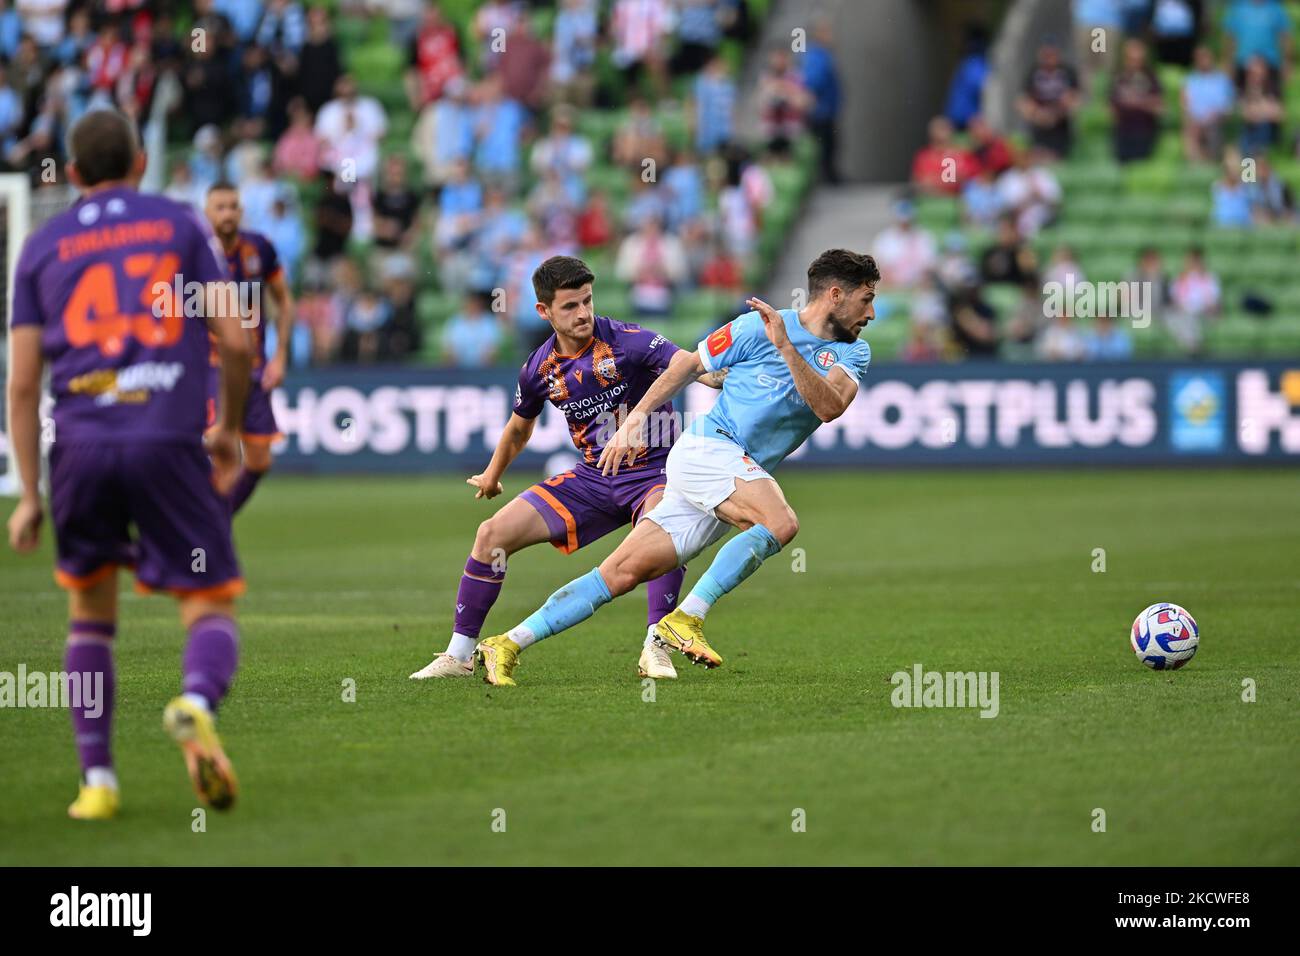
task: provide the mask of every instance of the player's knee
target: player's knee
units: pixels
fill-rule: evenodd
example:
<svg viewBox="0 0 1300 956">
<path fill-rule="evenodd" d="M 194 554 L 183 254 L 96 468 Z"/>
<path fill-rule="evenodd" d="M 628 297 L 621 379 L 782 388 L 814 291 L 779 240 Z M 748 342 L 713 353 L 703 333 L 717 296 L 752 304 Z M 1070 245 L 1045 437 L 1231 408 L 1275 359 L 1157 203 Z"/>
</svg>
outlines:
<svg viewBox="0 0 1300 956">
<path fill-rule="evenodd" d="M 767 525 L 768 529 L 779 543 L 783 547 L 793 540 L 799 529 L 799 524 L 797 516 L 791 508 L 787 507 L 775 516 Z"/>
<path fill-rule="evenodd" d="M 633 590 L 641 580 L 638 576 L 637 571 L 630 560 L 618 560 L 614 555 L 598 568 L 601 576 L 610 592 L 612 597 L 617 597 Z"/>
<path fill-rule="evenodd" d="M 513 550 L 508 530 L 498 516 L 494 516 L 485 520 L 480 524 L 476 533 L 474 548 L 474 555 L 489 555 L 485 560 L 490 561 L 501 555 L 508 556 Z"/>
</svg>

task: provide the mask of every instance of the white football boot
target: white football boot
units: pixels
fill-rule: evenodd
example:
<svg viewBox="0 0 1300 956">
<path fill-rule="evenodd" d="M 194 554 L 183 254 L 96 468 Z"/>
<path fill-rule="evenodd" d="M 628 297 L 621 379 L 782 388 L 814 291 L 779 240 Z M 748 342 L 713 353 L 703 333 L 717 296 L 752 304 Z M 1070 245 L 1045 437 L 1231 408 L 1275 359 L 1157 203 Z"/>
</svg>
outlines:
<svg viewBox="0 0 1300 956">
<path fill-rule="evenodd" d="M 676 679 L 678 675 L 672 662 L 669 649 L 665 646 L 657 642 L 650 642 L 644 646 L 638 663 L 638 673 L 640 677 L 649 677 L 655 679 Z"/>
<path fill-rule="evenodd" d="M 472 677 L 475 671 L 474 657 L 467 661 L 461 661 L 449 654 L 442 653 L 422 669 L 410 675 L 410 680 L 422 680 L 434 678 L 459 677 Z"/>
</svg>

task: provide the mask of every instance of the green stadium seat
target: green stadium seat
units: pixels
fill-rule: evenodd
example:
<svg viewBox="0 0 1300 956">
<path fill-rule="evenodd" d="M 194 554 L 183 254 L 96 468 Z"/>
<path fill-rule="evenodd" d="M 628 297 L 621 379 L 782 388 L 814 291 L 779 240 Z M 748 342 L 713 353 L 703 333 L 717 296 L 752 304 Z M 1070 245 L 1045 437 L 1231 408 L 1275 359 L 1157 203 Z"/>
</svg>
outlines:
<svg viewBox="0 0 1300 956">
<path fill-rule="evenodd" d="M 1145 328 L 1131 330 L 1134 354 L 1138 358 L 1159 358 L 1178 354 L 1179 350 L 1176 342 L 1164 326 L 1154 322 Z"/>
<path fill-rule="evenodd" d="M 1229 314 L 1217 319 L 1212 319 L 1207 322 L 1205 330 L 1205 347 L 1207 352 L 1216 356 L 1226 357 L 1249 356 L 1258 352 L 1263 341 L 1262 321 L 1240 314 Z"/>
<path fill-rule="evenodd" d="M 1265 321 L 1263 349 L 1268 355 L 1283 357 L 1300 357 L 1300 313 L 1285 317 L 1273 317 Z"/>
</svg>

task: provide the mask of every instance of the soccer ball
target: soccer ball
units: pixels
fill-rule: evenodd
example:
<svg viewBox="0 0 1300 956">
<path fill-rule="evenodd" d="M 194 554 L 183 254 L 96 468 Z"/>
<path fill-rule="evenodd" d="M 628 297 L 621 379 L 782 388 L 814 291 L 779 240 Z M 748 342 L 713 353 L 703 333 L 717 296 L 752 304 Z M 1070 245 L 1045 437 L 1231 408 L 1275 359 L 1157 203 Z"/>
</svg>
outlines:
<svg viewBox="0 0 1300 956">
<path fill-rule="evenodd" d="M 1172 603 L 1158 603 L 1148 607 L 1139 614 L 1132 625 L 1131 645 L 1138 658 L 1147 666 L 1157 670 L 1178 669 L 1190 661 L 1197 651 L 1199 643 L 1199 629 L 1194 619 L 1184 608 Z"/>
</svg>

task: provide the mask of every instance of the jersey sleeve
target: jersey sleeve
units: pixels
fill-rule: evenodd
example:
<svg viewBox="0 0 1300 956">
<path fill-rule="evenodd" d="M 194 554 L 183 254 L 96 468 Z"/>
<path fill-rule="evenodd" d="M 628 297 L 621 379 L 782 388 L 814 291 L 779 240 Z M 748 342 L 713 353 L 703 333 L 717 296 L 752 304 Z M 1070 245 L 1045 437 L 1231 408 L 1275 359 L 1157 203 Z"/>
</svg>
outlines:
<svg viewBox="0 0 1300 956">
<path fill-rule="evenodd" d="M 625 353 L 633 364 L 649 368 L 658 374 L 666 370 L 674 354 L 681 350 L 677 345 L 662 335 L 631 323 L 622 325 L 621 338 Z"/>
<path fill-rule="evenodd" d="M 832 369 L 841 368 L 856 382 L 860 382 L 869 367 L 871 356 L 870 345 L 865 341 L 860 340 L 850 346 L 848 350 L 840 355 Z"/>
<path fill-rule="evenodd" d="M 45 324 L 37 291 L 39 287 L 36 274 L 36 254 L 33 244 L 29 242 L 22 252 L 15 271 L 12 307 L 10 315 L 10 328 L 32 325 L 41 326 Z"/>
<path fill-rule="evenodd" d="M 532 420 L 540 415 L 546 399 L 543 383 L 534 366 L 534 362 L 531 360 L 522 367 L 517 383 L 514 401 L 512 409 L 515 415 Z"/>
<path fill-rule="evenodd" d="M 753 354 L 757 336 L 766 339 L 762 326 L 762 320 L 757 312 L 751 312 L 737 318 L 715 331 L 699 344 L 698 351 L 702 364 L 710 372 L 718 371 L 738 363 Z"/>
</svg>

